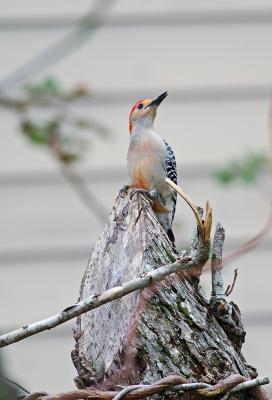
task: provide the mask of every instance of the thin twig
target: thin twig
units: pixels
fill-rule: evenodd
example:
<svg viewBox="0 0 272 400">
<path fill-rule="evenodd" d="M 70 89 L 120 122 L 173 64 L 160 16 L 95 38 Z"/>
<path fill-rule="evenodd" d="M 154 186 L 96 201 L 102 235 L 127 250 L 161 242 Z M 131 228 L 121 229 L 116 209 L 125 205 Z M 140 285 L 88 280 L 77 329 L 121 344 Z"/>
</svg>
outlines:
<svg viewBox="0 0 272 400">
<path fill-rule="evenodd" d="M 181 188 L 170 179 L 166 177 L 165 182 L 167 183 L 181 196 L 190 207 L 192 210 L 196 219 L 197 224 L 201 233 L 203 230 L 202 221 L 200 217 L 196 206 L 191 199 L 188 194 L 184 192 Z"/>
<path fill-rule="evenodd" d="M 258 233 L 251 239 L 243 244 L 238 248 L 225 256 L 224 255 L 223 262 L 224 265 L 228 264 L 239 257 L 240 257 L 245 254 L 246 254 L 261 245 L 270 232 L 272 227 L 272 205 L 267 219 L 264 225 Z"/>
<path fill-rule="evenodd" d="M 205 388 L 209 388 L 213 386 L 212 385 L 202 382 L 197 382 L 193 383 L 187 383 L 173 386 L 171 389 L 173 391 L 177 391 L 181 392 L 182 391 L 197 390 Z"/>
<path fill-rule="evenodd" d="M 225 295 L 228 296 L 232 293 L 233 290 L 237 279 L 238 273 L 238 268 L 235 268 L 234 271 L 234 275 L 232 284 L 227 286 L 227 288 L 225 292 Z"/>
<path fill-rule="evenodd" d="M 27 397 L 19 398 L 17 396 L 18 399 L 23 400 L 39 400 L 45 397 L 46 396 L 48 396 L 48 393 L 43 391 L 41 392 L 34 392 L 26 396 Z"/>
<path fill-rule="evenodd" d="M 230 393 L 237 393 L 241 391 L 248 390 L 252 388 L 260 385 L 264 385 L 269 384 L 270 380 L 269 381 L 269 377 L 265 377 L 261 378 L 258 378 L 247 381 L 244 382 L 239 384 L 232 389 L 231 388 Z"/>
<path fill-rule="evenodd" d="M 210 203 L 207 201 L 206 200 L 205 218 L 203 222 L 204 237 L 204 241 L 206 241 L 210 239 L 210 235 L 212 226 L 212 208 L 210 207 Z"/>
<path fill-rule="evenodd" d="M 263 242 L 270 232 L 272 228 L 272 189 L 271 189 L 270 200 L 270 208 L 268 216 L 263 226 L 259 232 L 251 239 L 240 246 L 240 247 L 224 257 L 223 261 L 224 265 L 241 256 L 251 251 L 263 243 Z M 268 118 L 268 156 L 270 177 L 272 183 L 272 100 L 271 98 L 269 107 Z"/>
<path fill-rule="evenodd" d="M 45 330 L 51 329 L 82 314 L 97 308 L 107 303 L 122 297 L 137 290 L 142 289 L 154 283 L 162 280 L 167 276 L 174 273 L 194 267 L 198 261 L 197 255 L 193 254 L 191 259 L 190 254 L 177 262 L 160 267 L 148 273 L 144 276 L 133 279 L 124 283 L 123 285 L 112 288 L 99 295 L 92 295 L 72 306 L 68 307 L 59 313 L 49 318 L 26 325 L 21 328 L 0 336 L 0 347 L 4 347 Z"/>
<path fill-rule="evenodd" d="M 232 375 L 220 381 L 214 386 L 203 382 L 185 383 L 183 377 L 176 375 L 171 375 L 169 376 L 149 385 L 135 385 L 127 386 L 119 392 L 111 391 L 106 391 L 95 389 L 82 389 L 69 392 L 46 396 L 40 399 L 49 400 L 77 400 L 81 399 L 98 400 L 116 400 L 125 397 L 126 400 L 134 400 L 146 398 L 164 392 L 172 391 L 181 393 L 187 391 L 196 391 L 198 396 L 208 398 L 220 395 L 236 393 L 258 387 L 269 383 L 269 378 L 267 377 L 246 381 L 246 378 L 240 375 Z"/>
<path fill-rule="evenodd" d="M 146 387 L 148 385 L 132 385 L 124 388 L 112 399 L 115 400 L 120 400 L 127 394 L 137 389 L 141 389 Z"/>
<path fill-rule="evenodd" d="M 189 195 L 179 186 L 172 181 L 172 180 L 168 178 L 169 177 L 165 178 L 165 182 L 171 186 L 184 200 L 190 207 L 192 210 L 194 214 L 199 231 L 200 234 L 204 241 L 208 241 L 210 239 L 210 235 L 212 224 L 212 210 L 208 201 L 206 202 L 205 215 L 205 219 L 202 221 L 201 217 L 196 206 L 193 202 Z"/>
<path fill-rule="evenodd" d="M 225 233 L 224 229 L 220 223 L 218 223 L 215 232 L 213 240 L 212 251 L 211 269 L 212 271 L 212 296 L 219 298 L 224 298 L 225 296 L 223 279 L 222 274 L 222 262 L 223 246 L 225 238 Z"/>
</svg>

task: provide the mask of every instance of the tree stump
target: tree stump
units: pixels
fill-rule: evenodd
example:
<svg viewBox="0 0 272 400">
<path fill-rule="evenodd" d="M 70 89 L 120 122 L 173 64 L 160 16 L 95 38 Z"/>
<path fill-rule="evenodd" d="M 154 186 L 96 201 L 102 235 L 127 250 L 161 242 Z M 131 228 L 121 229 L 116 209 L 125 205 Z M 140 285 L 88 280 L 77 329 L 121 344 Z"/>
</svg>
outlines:
<svg viewBox="0 0 272 400">
<path fill-rule="evenodd" d="M 72 358 L 82 385 L 88 387 L 93 385 L 108 389 L 124 384 L 151 383 L 171 374 L 178 374 L 190 381 L 206 382 L 214 384 L 231 374 L 240 374 L 247 378 L 257 377 L 256 370 L 247 364 L 241 352 L 241 347 L 245 335 L 241 322 L 240 313 L 237 306 L 213 297 L 211 302 L 205 299 L 199 287 L 198 280 L 203 266 L 209 257 L 210 243 L 204 241 L 196 234 L 187 253 L 193 255 L 197 261 L 195 269 L 174 275 L 150 288 L 130 294 L 78 317 L 74 333 L 76 343 Z M 80 300 L 92 294 L 99 294 L 106 290 L 158 267 L 172 262 L 180 257 L 172 246 L 167 236 L 154 215 L 149 200 L 139 192 L 131 197 L 131 190 L 124 189 L 118 196 L 106 226 L 94 248 L 80 288 Z M 246 398 L 244 393 L 234 398 Z"/>
</svg>

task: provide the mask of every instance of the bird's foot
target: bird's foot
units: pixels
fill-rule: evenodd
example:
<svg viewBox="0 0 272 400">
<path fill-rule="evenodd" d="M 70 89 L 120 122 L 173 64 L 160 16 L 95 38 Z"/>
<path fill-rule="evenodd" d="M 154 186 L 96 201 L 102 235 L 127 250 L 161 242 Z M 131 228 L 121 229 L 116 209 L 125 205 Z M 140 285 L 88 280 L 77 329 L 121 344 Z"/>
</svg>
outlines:
<svg viewBox="0 0 272 400">
<path fill-rule="evenodd" d="M 150 191 L 149 191 L 145 189 L 140 188 L 136 188 L 132 190 L 130 194 L 130 199 L 132 199 L 132 198 L 136 193 L 140 193 L 144 195 L 150 202 L 154 202 L 152 201 L 159 199 L 160 196 L 158 191 L 156 190 L 158 189 L 154 189 Z"/>
<path fill-rule="evenodd" d="M 124 185 L 119 191 L 119 195 L 124 198 L 124 196 L 125 198 L 130 187 L 130 185 Z"/>
<path fill-rule="evenodd" d="M 130 201 L 134 195 L 138 193 L 140 193 L 144 195 L 144 196 L 150 200 L 151 200 L 150 193 L 150 192 L 144 189 L 140 188 L 136 188 L 132 190 L 130 194 Z"/>
</svg>

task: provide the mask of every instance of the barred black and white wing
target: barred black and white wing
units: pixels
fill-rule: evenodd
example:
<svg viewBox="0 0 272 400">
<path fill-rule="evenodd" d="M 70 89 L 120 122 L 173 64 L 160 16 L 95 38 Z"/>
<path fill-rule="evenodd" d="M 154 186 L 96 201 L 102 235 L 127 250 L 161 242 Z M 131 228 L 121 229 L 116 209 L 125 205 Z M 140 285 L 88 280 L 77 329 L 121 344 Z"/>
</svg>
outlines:
<svg viewBox="0 0 272 400">
<path fill-rule="evenodd" d="M 165 140 L 164 142 L 166 146 L 166 158 L 165 162 L 166 172 L 166 176 L 170 179 L 176 184 L 177 184 L 177 169 L 175 156 L 173 151 L 169 145 Z M 169 223 L 170 223 L 169 231 L 167 232 L 169 237 L 173 242 L 174 240 L 174 236 L 171 228 L 175 213 L 176 207 L 177 197 L 177 193 L 173 190 L 172 189 L 171 198 L 172 204 L 171 211 L 171 215 Z"/>
<path fill-rule="evenodd" d="M 177 183 L 177 169 L 175 156 L 173 151 L 169 145 L 166 141 L 164 141 L 167 150 L 166 163 L 166 169 L 167 177 L 172 180 L 176 185 Z"/>
</svg>

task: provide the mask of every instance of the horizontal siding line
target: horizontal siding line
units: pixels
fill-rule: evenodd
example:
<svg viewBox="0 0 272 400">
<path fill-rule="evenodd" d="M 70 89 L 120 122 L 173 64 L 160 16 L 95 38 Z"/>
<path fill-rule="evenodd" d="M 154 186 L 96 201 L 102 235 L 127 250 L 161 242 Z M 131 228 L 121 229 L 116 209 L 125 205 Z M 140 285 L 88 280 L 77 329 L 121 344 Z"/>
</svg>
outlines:
<svg viewBox="0 0 272 400">
<path fill-rule="evenodd" d="M 66 180 L 59 174 L 57 168 L 55 172 L 44 172 L 46 171 L 36 172 L 29 171 L 21 172 L 9 172 L 0 174 L 0 186 L 4 187 L 23 186 L 31 186 L 62 185 L 67 184 Z M 98 169 L 79 171 L 80 174 L 85 178 L 87 182 L 92 183 L 94 182 L 98 185 L 105 183 L 123 181 L 124 185 L 128 182 L 127 168 L 125 163 L 124 166 L 116 167 L 105 167 Z M 185 164 L 182 168 L 178 170 L 178 175 L 181 179 L 197 179 L 206 177 L 208 178 L 212 178 L 212 174 L 223 165 L 208 165 L 204 163 L 202 164 Z"/>
<path fill-rule="evenodd" d="M 6 250 L 2 248 L 0 252 L 0 270 L 8 265 L 10 267 L 14 265 L 17 269 L 18 264 L 41 264 L 45 262 L 52 262 L 52 267 L 54 263 L 60 261 L 75 261 L 82 262 L 87 264 L 89 256 L 94 246 L 94 242 L 89 245 L 71 245 L 70 243 L 66 246 L 57 246 L 53 248 L 44 246 L 45 247 L 33 247 L 30 249 L 18 249 L 14 248 L 11 250 Z M 226 253 L 231 249 L 235 249 L 239 247 L 239 245 L 246 242 L 250 237 L 245 238 L 240 236 L 235 236 L 228 239 L 225 247 Z M 259 247 L 257 247 L 255 251 L 264 252 L 269 252 L 272 247 L 272 239 L 268 239 Z M 185 248 L 189 243 L 178 243 L 176 248 Z M 79 268 L 75 263 L 74 267 Z M 102 233 L 103 228 L 101 228 Z"/>
<path fill-rule="evenodd" d="M 108 106 L 130 105 L 134 103 L 136 98 L 155 96 L 164 90 L 168 90 L 169 95 L 166 102 L 173 104 L 185 103 L 221 103 L 232 102 L 245 102 L 270 100 L 272 92 L 272 80 L 264 84 L 232 85 L 211 85 L 207 86 L 171 88 L 172 87 L 149 88 L 143 87 L 142 89 L 136 88 L 117 90 L 101 90 L 93 91 L 91 95 L 67 102 L 69 104 L 77 106 L 89 106 L 90 104 Z M 25 104 L 25 99 L 22 97 L 5 97 L 0 95 L 0 106 L 8 109 L 13 108 L 17 108 Z M 53 104 L 43 102 L 40 104 L 37 102 L 30 105 L 37 107 Z"/>
<path fill-rule="evenodd" d="M 90 103 L 108 105 L 106 104 L 115 105 L 124 104 L 131 105 L 135 100 L 135 98 L 140 98 L 145 95 L 150 96 L 153 94 L 155 96 L 164 90 L 167 90 L 169 94 L 167 100 L 168 103 L 180 103 L 211 102 L 222 102 L 245 101 L 268 100 L 271 98 L 272 90 L 272 82 L 268 82 L 264 84 L 233 85 L 197 87 L 182 87 L 177 89 L 169 87 L 153 88 L 147 89 L 146 87 L 141 89 L 117 90 L 105 91 L 101 90 L 93 93 L 92 95 L 75 101 L 74 104 L 88 104 Z M 1 103 L 1 96 L 0 98 L 0 105 Z"/>
<path fill-rule="evenodd" d="M 88 258 L 94 246 L 92 243 L 90 246 L 72 246 L 70 243 L 67 247 L 59 246 L 60 247 L 50 248 L 45 247 L 41 248 L 37 247 L 30 248 L 32 249 L 20 250 L 15 249 L 6 251 L 4 250 L 0 250 L 0 270 L 5 264 L 10 266 L 13 264 L 18 266 L 18 264 L 31 263 L 50 262 L 54 263 L 60 261 L 76 261 L 85 262 L 87 267 Z M 79 265 L 75 265 L 76 269 Z"/>
<path fill-rule="evenodd" d="M 67 181 L 59 174 L 56 168 L 56 172 L 44 172 L 46 171 L 36 172 L 29 171 L 21 172 L 9 172 L 0 174 L 0 187 L 5 188 L 11 188 L 24 187 L 24 189 L 42 186 L 68 185 Z M 85 179 L 87 183 L 94 183 L 99 186 L 110 182 L 115 183 L 122 181 L 124 185 L 128 183 L 128 177 L 126 165 L 122 167 L 114 167 L 102 168 L 98 170 L 90 170 L 80 171 L 80 175 Z M 178 168 L 178 177 L 182 187 L 182 181 L 185 180 L 209 179 L 213 180 L 213 174 L 220 168 L 225 164 L 224 163 L 219 165 L 195 164 L 191 165 L 186 163 L 182 168 Z M 264 172 L 262 176 L 268 176 L 268 172 Z M 218 183 L 218 187 L 224 187 Z"/>
<path fill-rule="evenodd" d="M 238 24 L 270 24 L 272 21 L 272 8 L 260 8 L 252 10 L 235 10 L 183 11 L 178 10 L 169 12 L 162 11 L 161 13 L 155 13 L 150 12 L 142 13 L 133 13 L 114 14 L 110 15 L 104 27 L 113 28 L 155 27 L 193 27 L 197 25 L 210 26 L 219 26 Z M 0 30 L 33 30 L 50 29 L 54 30 L 72 28 L 80 25 L 88 30 L 88 21 L 93 22 L 94 16 L 88 19 L 84 19 L 84 23 L 82 23 L 84 16 L 73 17 L 69 16 L 39 16 L 17 17 L 0 17 Z"/>
<path fill-rule="evenodd" d="M 15 187 L 39 186 L 58 185 L 67 185 L 67 181 L 60 175 L 56 168 L 56 172 L 43 171 L 37 172 L 28 171 L 22 172 L 8 172 L 0 174 L 0 186 L 4 188 Z M 110 182 L 118 182 L 122 181 L 124 185 L 128 182 L 128 177 L 126 165 L 122 167 L 112 167 L 96 169 L 92 169 L 80 171 L 80 175 L 89 183 L 94 183 L 98 185 L 104 184 Z M 180 182 L 182 187 L 182 180 L 186 180 L 190 179 L 194 180 L 199 179 L 213 179 L 213 175 L 216 170 L 227 164 L 222 162 L 222 164 L 209 165 L 205 164 L 185 164 L 182 168 L 178 168 L 178 177 Z M 269 173 L 268 172 L 263 174 L 265 175 Z M 226 186 L 219 186 L 223 188 Z"/>
<path fill-rule="evenodd" d="M 58 171 L 56 167 L 56 172 L 34 172 L 30 171 L 14 173 L 13 172 L 3 173 L 0 174 L 0 186 L 3 187 L 25 187 L 55 185 L 66 185 L 68 184 L 64 177 L 57 173 Z M 105 183 L 118 181 L 123 180 L 125 185 L 127 178 L 126 165 L 123 169 L 121 166 L 120 168 L 111 167 L 107 168 L 102 168 L 98 170 L 90 170 L 84 172 L 80 171 L 81 176 L 85 178 L 87 182 L 92 183 L 94 182 L 99 185 Z"/>
</svg>

